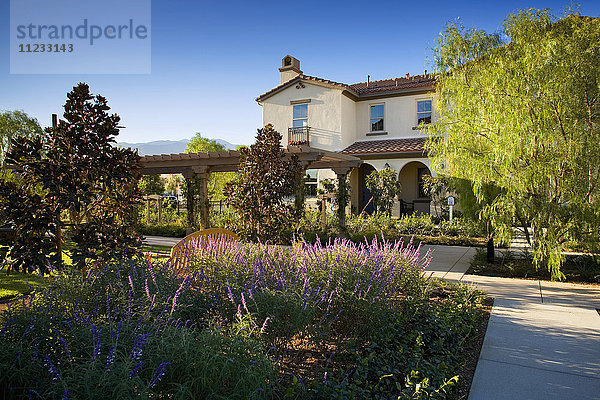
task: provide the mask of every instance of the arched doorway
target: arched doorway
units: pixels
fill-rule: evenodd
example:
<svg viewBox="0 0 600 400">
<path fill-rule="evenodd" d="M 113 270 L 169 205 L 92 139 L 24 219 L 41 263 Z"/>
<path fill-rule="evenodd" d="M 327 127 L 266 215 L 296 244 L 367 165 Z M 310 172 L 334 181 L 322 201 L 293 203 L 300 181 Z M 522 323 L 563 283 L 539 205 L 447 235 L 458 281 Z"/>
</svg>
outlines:
<svg viewBox="0 0 600 400">
<path fill-rule="evenodd" d="M 358 192 L 359 200 L 359 209 L 357 210 L 359 213 L 363 211 L 370 215 L 375 212 L 375 207 L 373 202 L 371 199 L 372 195 L 367 187 L 365 178 L 376 169 L 371 165 L 364 162 L 359 168 L 358 172 L 359 174 L 358 179 L 359 177 L 359 194 Z"/>
<path fill-rule="evenodd" d="M 430 214 L 430 199 L 425 192 L 424 187 L 424 177 L 432 173 L 424 163 L 417 161 L 413 161 L 406 164 L 399 172 L 398 178 L 402 186 L 400 197 L 400 214 L 406 214 L 419 213 L 426 214 Z"/>
</svg>

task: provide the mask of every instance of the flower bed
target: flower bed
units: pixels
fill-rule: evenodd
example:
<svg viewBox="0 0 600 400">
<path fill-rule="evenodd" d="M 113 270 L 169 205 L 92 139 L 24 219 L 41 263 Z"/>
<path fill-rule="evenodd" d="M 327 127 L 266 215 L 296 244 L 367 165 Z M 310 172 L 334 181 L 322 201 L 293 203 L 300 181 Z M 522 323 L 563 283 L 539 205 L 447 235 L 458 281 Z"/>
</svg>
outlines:
<svg viewBox="0 0 600 400">
<path fill-rule="evenodd" d="M 422 276 L 429 259 L 410 244 L 373 241 L 366 245 L 340 240 L 326 244 L 295 243 L 290 249 L 261 245 L 239 245 L 210 241 L 193 251 L 191 263 L 184 268 L 174 268 L 172 264 L 152 264 L 139 258 L 127 264 L 111 263 L 92 269 L 85 277 L 77 272 L 61 274 L 34 298 L 0 315 L 0 391 L 4 397 L 77 398 L 145 397 L 168 398 L 399 398 L 445 398 L 453 389 L 465 341 L 469 340 L 481 317 L 482 296 L 465 286 L 447 284 Z"/>
</svg>

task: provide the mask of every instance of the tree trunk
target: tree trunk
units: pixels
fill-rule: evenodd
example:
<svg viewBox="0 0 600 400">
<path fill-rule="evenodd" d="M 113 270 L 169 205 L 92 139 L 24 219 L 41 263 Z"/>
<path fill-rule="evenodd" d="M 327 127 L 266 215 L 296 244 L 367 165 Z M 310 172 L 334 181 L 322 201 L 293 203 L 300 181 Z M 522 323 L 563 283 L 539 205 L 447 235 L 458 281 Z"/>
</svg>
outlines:
<svg viewBox="0 0 600 400">
<path fill-rule="evenodd" d="M 493 235 L 488 238 L 487 247 L 487 260 L 488 264 L 491 264 L 495 262 L 495 249 L 494 244 Z"/>
</svg>

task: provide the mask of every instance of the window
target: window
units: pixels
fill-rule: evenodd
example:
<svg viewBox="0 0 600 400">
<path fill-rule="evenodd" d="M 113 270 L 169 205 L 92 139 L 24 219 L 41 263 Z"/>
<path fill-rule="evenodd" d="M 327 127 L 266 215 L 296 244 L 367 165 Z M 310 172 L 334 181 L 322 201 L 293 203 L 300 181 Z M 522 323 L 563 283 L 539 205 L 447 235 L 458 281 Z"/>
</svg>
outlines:
<svg viewBox="0 0 600 400">
<path fill-rule="evenodd" d="M 423 100 L 421 101 L 417 101 L 417 125 L 422 124 L 420 123 L 426 124 L 431 124 L 432 106 L 432 100 Z"/>
<path fill-rule="evenodd" d="M 304 103 L 305 104 L 297 104 L 293 105 L 293 127 L 296 128 L 308 127 L 308 104 Z"/>
<path fill-rule="evenodd" d="M 305 189 L 305 195 L 308 197 L 316 197 L 317 195 L 317 187 L 318 183 L 317 174 L 318 170 L 306 170 Z"/>
<path fill-rule="evenodd" d="M 384 131 L 384 107 L 383 103 L 378 105 L 370 105 L 370 111 L 371 131 Z"/>
</svg>

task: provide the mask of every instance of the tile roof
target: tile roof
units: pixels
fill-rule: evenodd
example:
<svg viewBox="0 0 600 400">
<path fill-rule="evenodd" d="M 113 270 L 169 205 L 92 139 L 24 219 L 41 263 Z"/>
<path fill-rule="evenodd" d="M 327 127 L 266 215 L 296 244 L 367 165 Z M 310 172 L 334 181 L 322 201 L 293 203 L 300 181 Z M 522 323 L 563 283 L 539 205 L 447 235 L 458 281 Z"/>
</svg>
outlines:
<svg viewBox="0 0 600 400">
<path fill-rule="evenodd" d="M 364 95 L 373 95 L 383 93 L 423 88 L 432 88 L 436 81 L 434 75 L 430 74 L 418 75 L 389 79 L 374 81 L 370 81 L 367 86 L 367 82 L 363 82 L 352 84 L 346 84 L 303 74 L 301 74 L 296 77 L 288 81 L 281 84 L 257 97 L 256 101 L 260 102 L 282 89 L 298 81 L 309 81 L 330 85 L 348 91 L 357 97 Z"/>
<path fill-rule="evenodd" d="M 368 154 L 393 153 L 416 152 L 424 152 L 425 137 L 419 138 L 395 139 L 364 141 L 357 141 L 341 151 L 342 154 L 351 154 L 355 155 Z"/>
<path fill-rule="evenodd" d="M 417 75 L 397 78 L 372 81 L 367 84 L 367 82 L 363 82 L 349 85 L 352 89 L 360 95 L 365 94 L 370 94 L 400 90 L 431 87 L 437 82 L 433 74 L 424 74 L 422 75 Z"/>
</svg>

